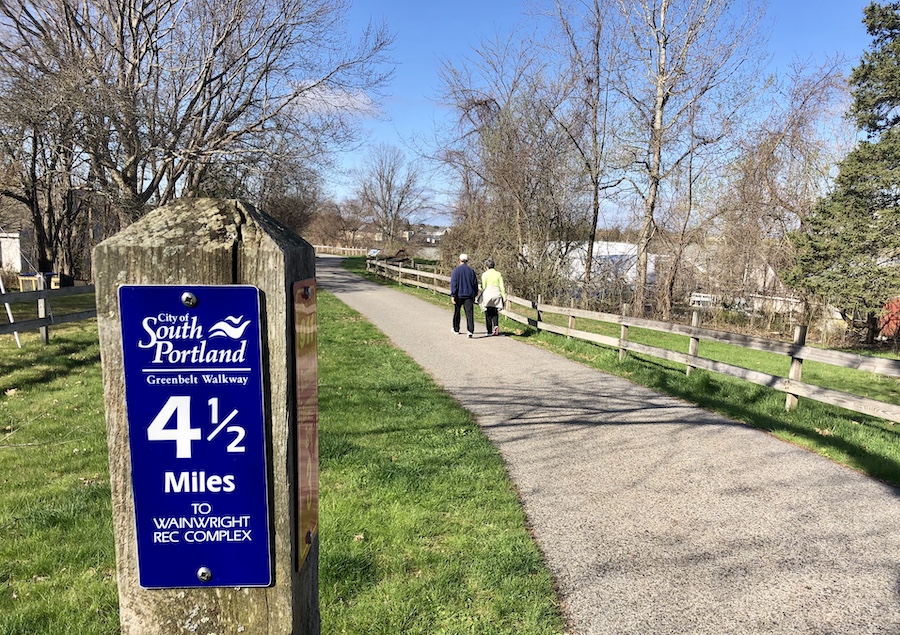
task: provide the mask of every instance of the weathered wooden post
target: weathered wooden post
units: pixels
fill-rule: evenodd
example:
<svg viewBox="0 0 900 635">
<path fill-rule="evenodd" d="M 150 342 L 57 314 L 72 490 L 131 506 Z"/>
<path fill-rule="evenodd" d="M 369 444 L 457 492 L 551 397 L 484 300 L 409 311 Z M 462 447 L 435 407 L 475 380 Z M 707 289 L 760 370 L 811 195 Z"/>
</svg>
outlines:
<svg viewBox="0 0 900 635">
<path fill-rule="evenodd" d="M 696 357 L 699 350 L 699 338 L 695 335 L 691 335 L 689 341 L 689 348 L 688 355 L 691 357 Z M 700 323 L 700 313 L 698 309 L 694 309 L 692 313 L 691 326 L 695 329 L 699 327 Z M 686 375 L 689 376 L 696 367 L 689 364 L 686 369 Z"/>
<path fill-rule="evenodd" d="M 124 635 L 254 635 L 319 635 L 318 601 L 317 452 L 314 249 L 272 219 L 238 200 L 182 200 L 152 212 L 94 249 L 94 271 L 103 369 L 121 627 Z"/>
<path fill-rule="evenodd" d="M 568 316 L 568 327 L 569 331 L 574 330 L 575 326 L 575 317 L 573 313 Z M 570 302 L 570 308 L 574 309 L 576 304 L 574 297 Z M 567 339 L 571 339 L 571 334 L 567 334 Z"/>
<path fill-rule="evenodd" d="M 620 326 L 620 346 L 618 354 L 618 358 L 620 362 L 625 360 L 627 356 L 627 348 L 624 347 L 628 340 L 629 326 L 626 321 L 629 309 L 629 304 L 623 304 L 622 306 Z"/>
<path fill-rule="evenodd" d="M 789 378 L 790 382 L 800 382 L 802 378 L 802 372 L 803 358 L 792 354 L 789 372 Z M 796 352 L 805 345 L 808 327 L 805 325 L 795 325 L 792 350 Z M 799 402 L 798 395 L 788 392 L 786 393 L 786 410 L 790 412 L 797 408 Z"/>
<path fill-rule="evenodd" d="M 37 315 L 39 319 L 47 318 L 47 301 L 45 297 L 41 297 L 37 302 Z M 42 344 L 45 345 L 49 344 L 49 329 L 46 325 L 39 328 L 40 339 Z M 40 273 L 39 272 L 37 280 L 37 290 L 46 290 L 48 286 L 44 274 Z"/>
</svg>

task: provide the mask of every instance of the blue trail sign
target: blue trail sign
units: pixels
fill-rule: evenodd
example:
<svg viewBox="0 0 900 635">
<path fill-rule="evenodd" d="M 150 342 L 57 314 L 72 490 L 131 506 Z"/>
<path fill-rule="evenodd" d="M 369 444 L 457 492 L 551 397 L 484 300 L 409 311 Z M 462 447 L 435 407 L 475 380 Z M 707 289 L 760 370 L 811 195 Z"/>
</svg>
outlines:
<svg viewBox="0 0 900 635">
<path fill-rule="evenodd" d="M 126 285 L 119 289 L 129 439 L 130 443 L 140 585 L 146 588 L 265 586 L 272 584 L 262 372 L 259 290 L 251 286 L 164 286 Z"/>
</svg>

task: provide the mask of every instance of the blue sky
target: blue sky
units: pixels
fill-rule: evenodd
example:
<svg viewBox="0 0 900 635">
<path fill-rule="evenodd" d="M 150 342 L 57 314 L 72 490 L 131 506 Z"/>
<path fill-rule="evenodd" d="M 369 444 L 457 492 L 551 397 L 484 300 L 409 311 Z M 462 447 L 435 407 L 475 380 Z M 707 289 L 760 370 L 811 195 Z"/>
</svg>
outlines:
<svg viewBox="0 0 900 635">
<path fill-rule="evenodd" d="M 359 32 L 368 21 L 384 20 L 397 38 L 391 54 L 396 63 L 394 78 L 384 90 L 383 117 L 363 122 L 368 142 L 386 142 L 405 149 L 415 136 L 428 138 L 444 112 L 436 100 L 440 87 L 438 71 L 442 60 L 458 60 L 469 55 L 477 44 L 494 36 L 511 32 L 517 23 L 526 19 L 526 1 L 520 0 L 355 0 L 349 15 L 351 32 Z M 784 69 L 794 60 L 810 60 L 815 64 L 839 52 L 855 62 L 868 45 L 869 39 L 862 24 L 862 10 L 871 0 L 771 0 L 766 17 L 770 34 L 769 48 L 773 57 L 773 71 Z M 340 198 L 346 193 L 346 182 L 336 176 L 328 181 L 328 192 Z M 357 151 L 343 155 L 341 161 L 346 168 L 355 165 L 366 149 L 366 143 Z"/>
</svg>

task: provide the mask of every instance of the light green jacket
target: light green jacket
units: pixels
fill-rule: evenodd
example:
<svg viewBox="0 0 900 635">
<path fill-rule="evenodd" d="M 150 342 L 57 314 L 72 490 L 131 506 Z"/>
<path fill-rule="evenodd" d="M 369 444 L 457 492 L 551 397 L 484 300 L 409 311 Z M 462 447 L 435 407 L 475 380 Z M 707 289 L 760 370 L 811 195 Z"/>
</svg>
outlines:
<svg viewBox="0 0 900 635">
<path fill-rule="evenodd" d="M 486 270 L 481 276 L 482 297 L 481 304 L 483 308 L 490 306 L 496 306 L 502 309 L 502 303 L 498 300 L 506 301 L 506 293 L 503 278 L 501 274 L 494 268 Z"/>
</svg>

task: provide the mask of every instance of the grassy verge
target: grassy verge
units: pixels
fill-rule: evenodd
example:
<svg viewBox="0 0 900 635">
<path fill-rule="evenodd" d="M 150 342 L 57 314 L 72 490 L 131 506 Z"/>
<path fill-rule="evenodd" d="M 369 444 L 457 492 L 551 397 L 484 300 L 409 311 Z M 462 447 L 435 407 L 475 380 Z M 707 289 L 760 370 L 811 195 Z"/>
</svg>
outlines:
<svg viewBox="0 0 900 635">
<path fill-rule="evenodd" d="M 95 297 L 93 293 L 61 297 L 48 301 L 48 315 L 60 315 L 89 310 L 95 308 Z M 38 318 L 37 302 L 15 302 L 17 294 L 12 293 L 4 298 L 8 303 L 15 322 Z M 6 323 L 8 319 L 5 306 L 0 306 L 0 323 Z"/>
<path fill-rule="evenodd" d="M 376 634 L 551 634 L 565 632 L 549 575 L 530 536 L 514 490 L 499 457 L 467 413 L 368 323 L 328 294 L 319 295 L 321 500 L 320 505 L 320 594 L 324 633 Z M 11 335 L 0 337 L 0 635 L 112 635 L 119 632 L 109 485 L 96 324 L 92 321 L 57 328 L 49 346 L 40 346 L 36 332 L 22 334 L 23 349 L 17 349 Z"/>
<path fill-rule="evenodd" d="M 805 399 L 797 410 L 786 413 L 784 393 L 726 376 L 699 370 L 687 377 L 683 365 L 631 353 L 625 361 L 619 362 L 617 350 L 545 332 L 538 332 L 501 317 L 501 328 L 524 341 L 546 348 L 597 369 L 680 398 L 771 433 L 779 438 L 803 447 L 878 479 L 900 485 L 900 425 Z M 806 382 L 888 402 L 900 403 L 900 382 L 894 379 L 807 361 L 803 369 L 803 377 Z M 699 350 L 702 356 L 764 372 L 786 376 L 790 362 L 783 356 L 716 343 L 702 342 Z M 661 348 L 687 352 L 687 337 L 631 327 L 629 339 Z M 593 325 L 587 320 L 577 320 L 576 327 L 618 337 L 618 328 L 600 324 Z M 405 286 L 400 289 L 446 307 L 446 296 Z M 365 275 L 365 258 L 345 260 L 345 266 L 352 271 Z M 565 325 L 566 317 L 546 315 L 546 319 Z"/>
<path fill-rule="evenodd" d="M 328 294 L 319 295 L 321 516 L 321 589 L 323 632 L 380 634 L 561 633 L 564 629 L 555 601 L 550 578 L 525 527 L 523 514 L 499 456 L 467 414 L 407 357 L 392 347 L 380 332 Z"/>
<path fill-rule="evenodd" d="M 0 337 L 0 634 L 109 635 L 119 632 L 106 443 L 96 324 L 90 321 L 56 329 L 50 345 L 41 346 L 36 332 L 21 333 L 23 348 L 18 350 L 10 334 Z"/>
</svg>

